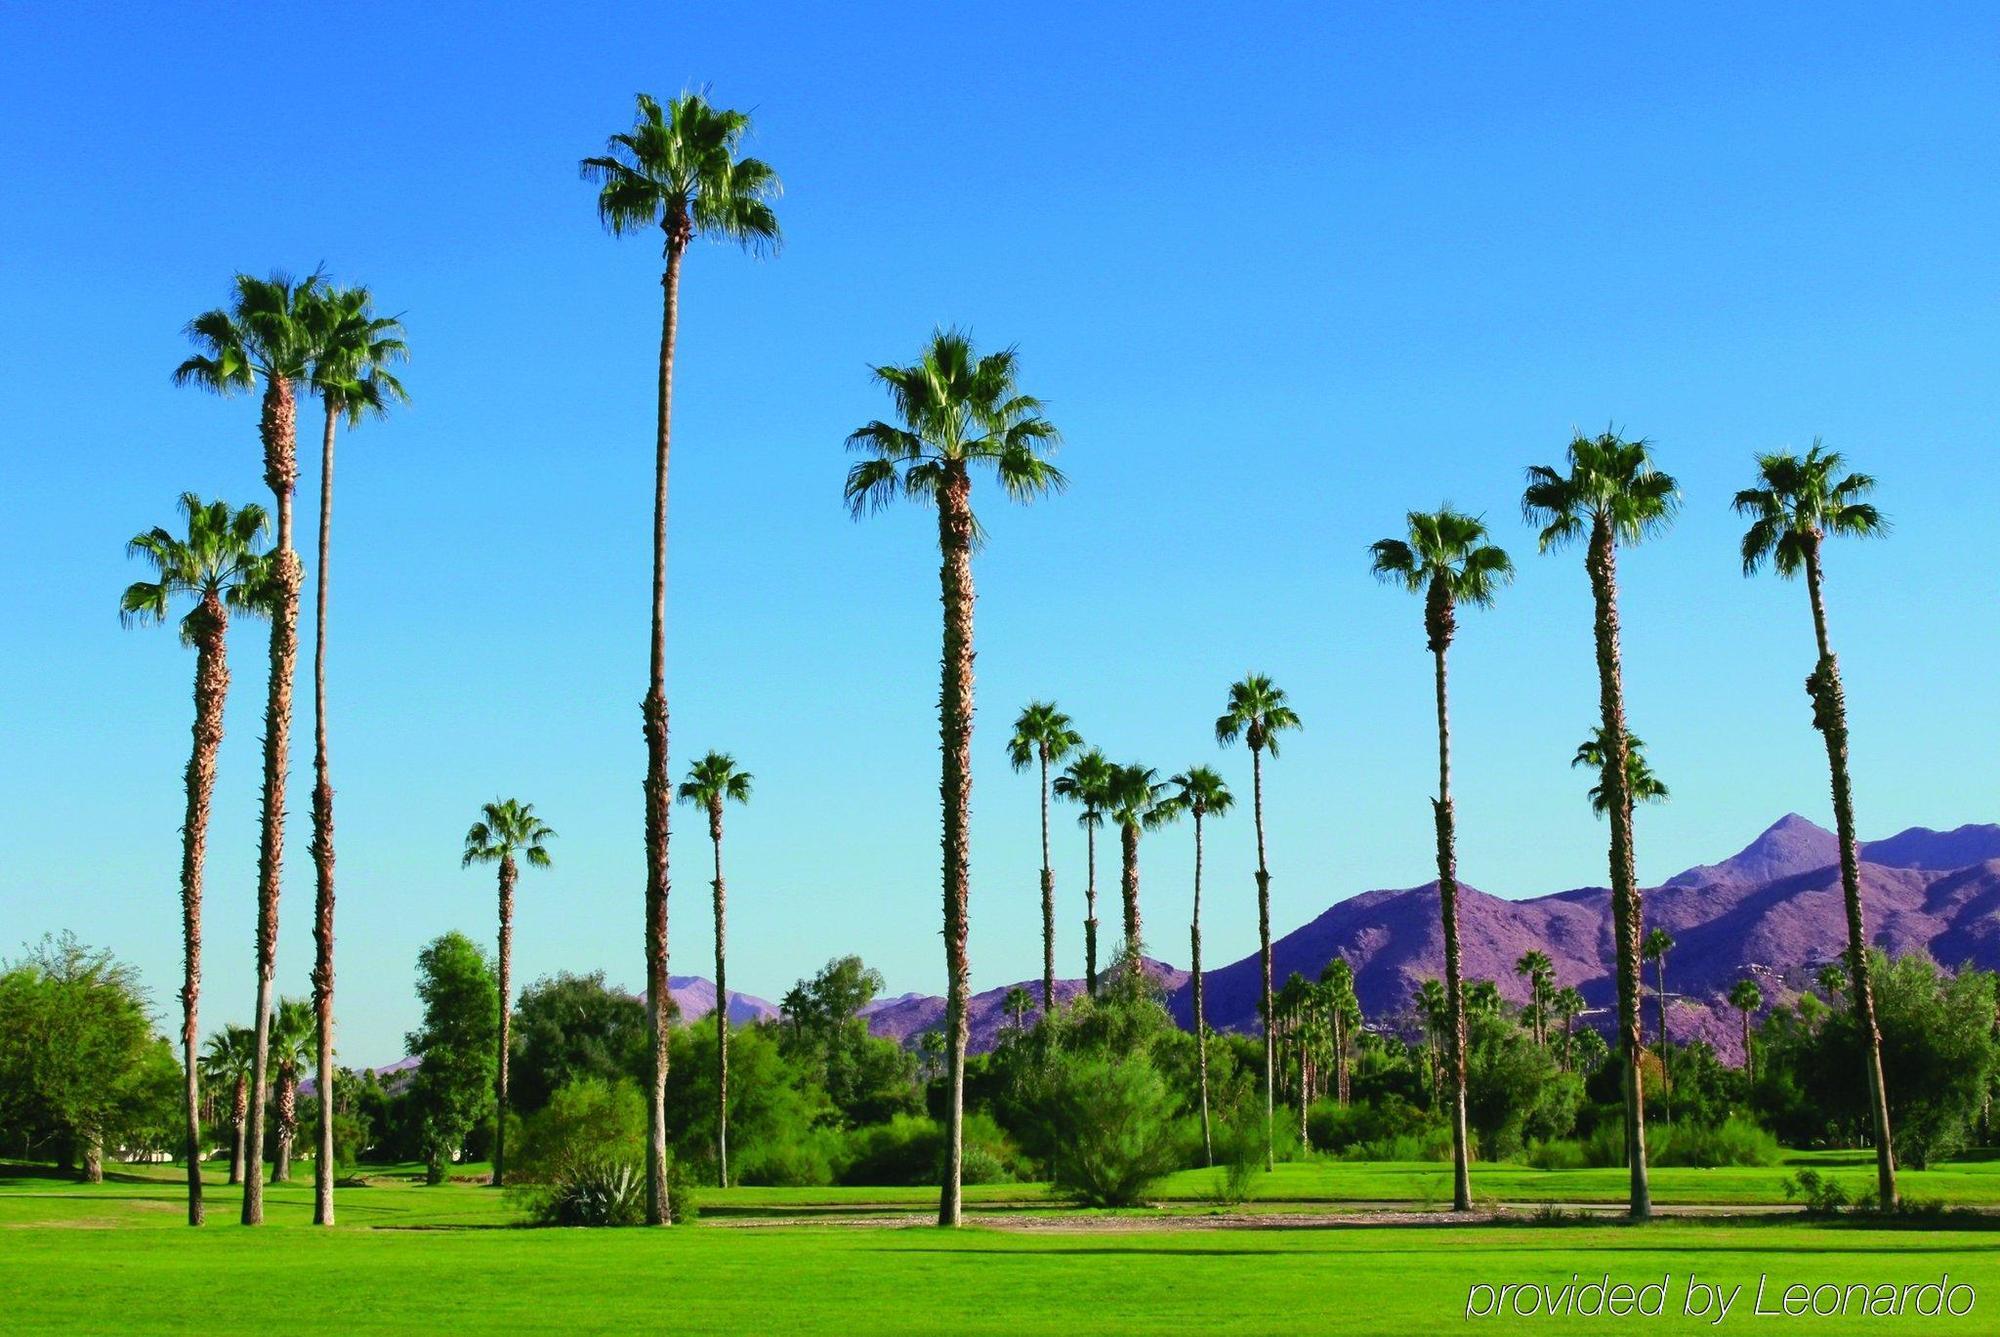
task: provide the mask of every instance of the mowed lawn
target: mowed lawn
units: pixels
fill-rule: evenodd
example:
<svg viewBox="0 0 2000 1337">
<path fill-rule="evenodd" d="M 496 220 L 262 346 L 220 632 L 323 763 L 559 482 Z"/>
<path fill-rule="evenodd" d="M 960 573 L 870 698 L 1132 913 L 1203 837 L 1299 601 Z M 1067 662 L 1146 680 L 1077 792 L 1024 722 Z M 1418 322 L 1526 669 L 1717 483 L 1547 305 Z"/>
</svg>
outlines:
<svg viewBox="0 0 2000 1337">
<path fill-rule="evenodd" d="M 1165 1213 L 1114 1218 L 1065 1210 L 1033 1186 L 982 1187 L 976 1225 L 955 1233 L 921 1226 L 759 1225 L 777 1215 L 921 1207 L 924 1190 L 743 1189 L 709 1194 L 706 1221 L 664 1232 L 519 1229 L 508 1195 L 461 1182 L 432 1190 L 399 1178 L 341 1191 L 339 1228 L 311 1229 L 308 1184 L 273 1189 L 269 1228 L 251 1232 L 234 1225 L 236 1190 L 212 1188 L 210 1227 L 189 1232 L 168 1166 L 89 1188 L 0 1166 L 0 1331 L 269 1333 L 310 1325 L 333 1332 L 970 1332 L 1414 1332 L 1444 1323 L 1495 1331 L 1606 1331 L 1617 1319 L 1465 1319 L 1468 1292 L 1476 1283 L 1657 1282 L 1669 1277 L 1665 1316 L 1639 1320 L 1648 1332 L 1713 1330 L 1708 1319 L 1681 1314 L 1688 1279 L 1745 1287 L 1725 1328 L 1766 1322 L 1750 1314 L 1760 1276 L 1769 1308 L 1787 1284 L 1965 1282 L 1977 1299 L 1964 1319 L 1899 1321 L 1968 1332 L 2000 1329 L 2000 1233 L 1948 1218 L 1924 1229 L 1812 1224 L 1795 1218 L 1660 1221 L 1642 1229 L 1602 1223 L 1177 1229 Z M 1292 1178 L 1294 1194 L 1323 1183 L 1347 1198 L 1354 1182 L 1379 1188 L 1421 1168 L 1326 1164 L 1281 1167 L 1270 1187 Z M 1884 1319 L 1798 1318 L 1816 1333 L 1879 1331 Z M 994 1228 L 1011 1217 L 1035 1217 L 1034 1232 Z M 1993 1173 L 1975 1163 L 1957 1171 L 1973 1177 Z M 1570 1188 L 1525 1200 L 1572 1198 Z"/>
</svg>

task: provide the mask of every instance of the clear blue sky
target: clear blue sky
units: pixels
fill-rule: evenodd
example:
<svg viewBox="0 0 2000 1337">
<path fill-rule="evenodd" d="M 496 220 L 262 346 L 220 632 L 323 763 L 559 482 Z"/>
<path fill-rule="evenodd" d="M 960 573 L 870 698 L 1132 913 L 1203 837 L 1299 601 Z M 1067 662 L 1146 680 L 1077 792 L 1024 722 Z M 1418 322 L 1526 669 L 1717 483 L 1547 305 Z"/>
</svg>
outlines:
<svg viewBox="0 0 2000 1337">
<path fill-rule="evenodd" d="M 1603 836 L 1566 761 L 1594 716 L 1588 597 L 1578 555 L 1539 558 L 1516 516 L 1522 466 L 1557 458 L 1573 425 L 1649 435 L 1686 488 L 1683 522 L 1624 563 L 1630 709 L 1676 799 L 1640 820 L 1645 879 L 1730 852 L 1788 809 L 1828 821 L 1824 765 L 1801 686 L 1812 656 L 1802 591 L 1738 575 L 1728 500 L 1757 450 L 1824 438 L 1881 477 L 1896 536 L 1831 555 L 1832 616 L 1850 687 L 1863 834 L 1995 818 L 1996 508 L 2000 80 L 1990 7 L 1304 6 L 1175 15 L 1139 8 L 634 5 L 580 20 L 565 6 L 357 6 L 241 14 L 139 6 L 11 6 L 1 17 L 0 324 L 0 565 L 0 950 L 66 927 L 139 963 L 165 1012 L 178 979 L 176 871 L 192 662 L 169 631 L 120 631 L 125 538 L 168 517 L 180 489 L 262 501 L 254 407 L 171 387 L 186 318 L 222 300 L 232 271 L 327 266 L 407 316 L 413 408 L 345 439 L 338 493 L 331 718 L 338 815 L 343 1060 L 397 1058 L 420 944 L 449 927 L 491 938 L 491 873 L 458 869 L 464 827 L 496 793 L 531 799 L 560 830 L 554 871 L 524 877 L 516 976 L 601 967 L 628 984 L 641 978 L 639 800 L 657 246 L 603 236 L 575 163 L 630 121 L 631 94 L 701 84 L 756 115 L 755 149 L 783 173 L 784 253 L 767 262 L 704 245 L 688 265 L 675 442 L 670 679 L 677 772 L 696 751 L 730 749 L 759 777 L 756 804 L 730 816 L 733 980 L 770 997 L 835 953 L 860 951 L 900 989 L 938 990 L 935 529 L 914 509 L 851 523 L 839 503 L 844 433 L 884 409 L 866 365 L 910 356 L 939 321 L 1021 349 L 1025 378 L 1066 432 L 1070 493 L 1027 511 L 984 504 L 974 816 L 974 985 L 1029 978 L 1039 962 L 1034 785 L 1004 765 L 1005 726 L 1030 696 L 1054 696 L 1109 753 L 1169 770 L 1210 761 L 1247 791 L 1248 761 L 1209 736 L 1227 683 L 1254 667 L 1285 684 L 1309 725 L 1268 771 L 1275 923 L 1282 932 L 1356 891 L 1429 879 L 1432 717 L 1418 603 L 1366 576 L 1364 545 L 1441 500 L 1486 513 L 1523 568 L 1495 612 L 1466 616 L 1454 660 L 1462 875 L 1510 897 L 1603 881 Z M 241 629 L 209 869 L 206 1023 L 249 1018 L 262 635 Z M 1213 828 L 1208 948 L 1218 963 L 1254 949 L 1248 820 Z M 279 987 L 306 992 L 311 889 L 304 748 L 295 772 Z M 674 969 L 711 970 L 703 830 L 684 817 L 675 838 Z M 1178 830 L 1146 839 L 1146 907 L 1164 956 L 1181 957 L 1190 841 Z M 1081 838 L 1057 830 L 1063 966 L 1080 966 Z"/>
</svg>

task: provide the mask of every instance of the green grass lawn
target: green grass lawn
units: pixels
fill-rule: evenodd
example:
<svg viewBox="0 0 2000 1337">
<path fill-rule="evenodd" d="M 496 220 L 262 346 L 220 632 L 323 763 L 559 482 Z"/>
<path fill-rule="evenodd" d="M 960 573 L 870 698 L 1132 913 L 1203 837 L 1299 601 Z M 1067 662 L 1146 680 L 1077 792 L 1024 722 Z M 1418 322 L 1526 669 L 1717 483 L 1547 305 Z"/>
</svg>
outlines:
<svg viewBox="0 0 2000 1337">
<path fill-rule="evenodd" d="M 1665 1317 L 1644 1319 L 1645 1331 L 1706 1331 L 1709 1322 L 1680 1314 L 1689 1278 L 1745 1287 L 1726 1328 L 1764 1322 L 1750 1315 L 1757 1278 L 1768 1275 L 1767 1308 L 1786 1284 L 1966 1282 L 1978 1297 L 1970 1315 L 1938 1326 L 1969 1332 L 2000 1328 L 2000 1233 L 1952 1218 L 1922 1229 L 1811 1223 L 1792 1217 L 1660 1221 L 1642 1228 L 1599 1223 L 1171 1230 L 1158 1212 L 1110 1220 L 1061 1208 L 1037 1186 L 984 1186 L 972 1192 L 984 1222 L 1037 1213 L 1096 1231 L 758 1226 L 758 1216 L 891 1204 L 919 1213 L 931 1195 L 924 1189 L 744 1189 L 708 1193 L 703 1224 L 663 1232 L 517 1229 L 509 1195 L 464 1182 L 425 1189 L 410 1166 L 372 1172 L 372 1186 L 341 1190 L 339 1229 L 311 1229 L 309 1181 L 269 1190 L 269 1229 L 249 1232 L 233 1224 L 238 1191 L 214 1185 L 207 1230 L 187 1231 L 173 1166 L 113 1167 L 114 1181 L 90 1187 L 0 1165 L 0 1331 L 273 1333 L 309 1324 L 337 1333 L 408 1331 L 993 1333 L 1417 1331 L 1443 1323 L 1501 1331 L 1606 1331 L 1616 1319 L 1465 1319 L 1468 1290 L 1477 1283 L 1670 1280 Z M 1262 1183 L 1269 1204 L 1381 1199 L 1438 1167 L 1325 1163 L 1285 1166 Z M 1539 1174 L 1520 1201 L 1575 1200 L 1615 1193 L 1615 1171 L 1544 1173 L 1487 1166 L 1483 1191 Z M 1660 1172 L 1662 1198 L 1695 1201 L 1702 1174 L 1723 1186 L 1708 1192 L 1773 1198 L 1781 1169 Z M 2000 1166 L 1973 1163 L 1930 1172 L 1919 1197 L 2000 1185 Z M 1857 1332 L 1930 1319 L 1800 1318 L 1815 1333 Z M 1180 1176 L 1168 1189 L 1198 1196 L 1206 1176 Z"/>
</svg>

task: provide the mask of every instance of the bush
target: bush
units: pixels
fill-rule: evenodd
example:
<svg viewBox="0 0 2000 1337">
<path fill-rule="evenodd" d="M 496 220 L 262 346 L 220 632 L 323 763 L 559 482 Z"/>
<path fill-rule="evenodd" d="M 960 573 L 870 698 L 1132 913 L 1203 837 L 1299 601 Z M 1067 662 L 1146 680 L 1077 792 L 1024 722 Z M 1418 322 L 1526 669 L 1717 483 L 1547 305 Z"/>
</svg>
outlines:
<svg viewBox="0 0 2000 1337">
<path fill-rule="evenodd" d="M 944 1130 L 938 1122 L 923 1116 L 903 1114 L 885 1123 L 858 1128 L 850 1132 L 838 1181 L 845 1185 L 898 1186 L 928 1185 L 939 1182 L 943 1168 Z M 964 1144 L 961 1177 L 964 1183 L 1013 1182 L 1020 1167 L 1020 1154 L 989 1114 L 967 1112 L 963 1127 Z"/>
<path fill-rule="evenodd" d="M 1442 1121 L 1398 1096 L 1388 1095 L 1377 1101 L 1351 1103 L 1343 1107 L 1332 1101 L 1320 1101 L 1308 1112 L 1308 1128 L 1312 1144 L 1320 1150 L 1343 1153 L 1360 1144 L 1384 1142 L 1410 1135 L 1421 1141 L 1434 1132 L 1445 1131 L 1447 1150 L 1449 1145 L 1448 1131 Z M 1387 1159 L 1371 1156 L 1367 1159 Z"/>
<path fill-rule="evenodd" d="M 1646 1128 L 1648 1164 L 1660 1167 L 1768 1166 L 1778 1163 L 1782 1152 L 1774 1135 L 1749 1118 L 1737 1114 L 1717 1125 L 1653 1124 Z M 1600 1121 L 1584 1139 L 1549 1139 L 1532 1142 L 1521 1159 L 1535 1168 L 1554 1170 L 1621 1166 L 1624 1162 L 1624 1136 L 1622 1122 L 1609 1119 Z"/>
<path fill-rule="evenodd" d="M 1236 1205 L 1248 1200 L 1256 1176 L 1262 1168 L 1264 1146 L 1260 1120 L 1241 1116 L 1228 1118 L 1215 1124 L 1211 1133 L 1215 1161 L 1214 1180 L 1208 1198 L 1217 1205 Z"/>
<path fill-rule="evenodd" d="M 1351 1144 L 1340 1153 L 1342 1159 L 1360 1161 L 1439 1162 L 1452 1160 L 1453 1148 L 1449 1129 L 1442 1126 L 1431 1126 L 1418 1133 L 1400 1133 Z M 1473 1159 L 1477 1159 L 1477 1148 L 1469 1148 Z"/>
<path fill-rule="evenodd" d="M 552 1182 L 573 1167 L 603 1161 L 644 1164 L 646 1108 L 638 1087 L 626 1080 L 609 1081 L 600 1077 L 586 1077 L 559 1088 L 542 1109 L 520 1121 L 519 1136 L 509 1175 L 525 1182 Z"/>
<path fill-rule="evenodd" d="M 644 1179 L 632 1162 L 602 1157 L 589 1157 L 568 1162 L 545 1182 L 537 1184 L 530 1197 L 530 1217 L 541 1225 L 580 1227 L 630 1226 L 639 1224 L 643 1216 Z"/>
<path fill-rule="evenodd" d="M 1821 1176 L 1816 1170 L 1805 1168 L 1784 1180 L 1782 1186 L 1786 1199 L 1802 1199 L 1806 1212 L 1818 1214 L 1831 1214 L 1839 1212 L 1849 1204 L 1849 1194 L 1838 1181 Z"/>
<path fill-rule="evenodd" d="M 1176 1101 L 1159 1074 L 1144 1057 L 1063 1056 L 1049 1064 L 1043 1117 L 1047 1125 L 1052 1183 L 1094 1206 L 1136 1205 L 1156 1179 L 1176 1168 L 1182 1153 Z"/>
<path fill-rule="evenodd" d="M 786 1139 L 763 1137 L 732 1153 L 731 1178 L 735 1184 L 789 1187 L 823 1186 L 835 1182 L 835 1168 L 844 1151 L 844 1140 L 838 1131 L 824 1126 L 799 1130 Z M 685 1158 L 691 1173 L 698 1167 L 704 1172 L 703 1183 L 714 1182 L 714 1160 L 710 1152 Z"/>
</svg>

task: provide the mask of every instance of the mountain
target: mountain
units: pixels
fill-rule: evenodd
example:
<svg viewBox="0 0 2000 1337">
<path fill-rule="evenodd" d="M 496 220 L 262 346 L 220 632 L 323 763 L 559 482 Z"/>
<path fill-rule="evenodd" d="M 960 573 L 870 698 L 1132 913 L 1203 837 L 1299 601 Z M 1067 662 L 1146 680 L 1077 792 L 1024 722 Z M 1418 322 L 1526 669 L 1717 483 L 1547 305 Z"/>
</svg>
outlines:
<svg viewBox="0 0 2000 1337">
<path fill-rule="evenodd" d="M 691 1021 L 707 1016 L 714 1011 L 716 1003 L 716 989 L 713 981 L 701 976 L 669 975 L 669 992 L 682 1020 Z M 731 990 L 728 1014 L 732 1025 L 743 1025 L 775 1019 L 780 1015 L 778 1007 L 762 998 Z"/>
<path fill-rule="evenodd" d="M 908 993 L 891 1000 L 877 1000 L 862 1010 L 872 1034 L 912 1046 L 923 1032 L 943 1026 L 945 1000 L 938 996 Z M 1037 979 L 983 991 L 971 997 L 967 1010 L 970 1052 L 986 1052 L 994 1047 L 1004 1026 L 1009 1023 L 1004 1011 L 1004 999 L 1013 987 L 1023 989 L 1035 1003 L 1029 1021 L 1039 1015 L 1041 981 Z M 1150 958 L 1143 958 L 1145 970 L 1170 992 L 1181 990 L 1191 978 L 1188 972 Z M 1085 991 L 1084 980 L 1058 980 L 1055 987 L 1058 1004 L 1065 1004 Z"/>
</svg>

